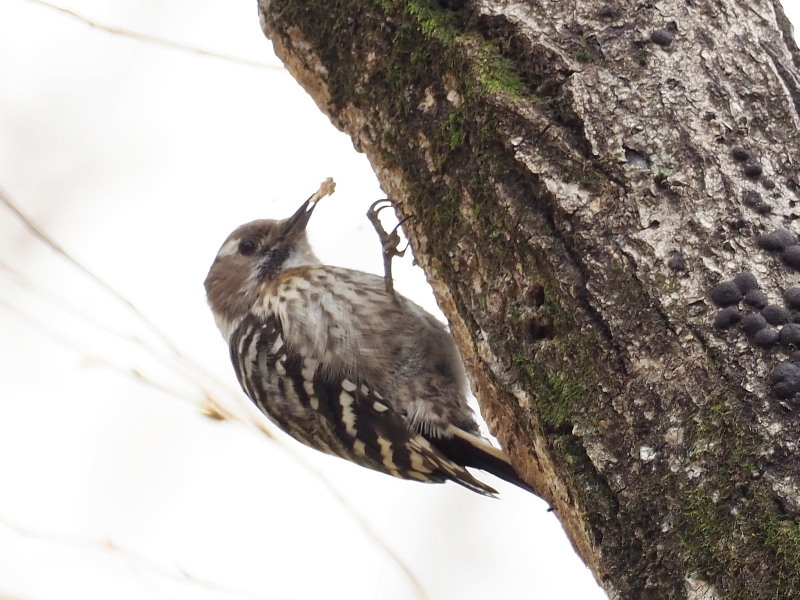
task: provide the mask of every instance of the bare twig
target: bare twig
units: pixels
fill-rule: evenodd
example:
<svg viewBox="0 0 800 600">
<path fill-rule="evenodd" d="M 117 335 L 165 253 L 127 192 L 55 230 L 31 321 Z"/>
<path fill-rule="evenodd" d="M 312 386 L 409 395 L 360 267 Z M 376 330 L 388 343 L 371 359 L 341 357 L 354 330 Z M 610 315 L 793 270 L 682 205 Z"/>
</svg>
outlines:
<svg viewBox="0 0 800 600">
<path fill-rule="evenodd" d="M 82 22 L 90 27 L 110 33 L 149 43 L 200 55 L 214 58 L 252 67 L 284 71 L 282 66 L 267 63 L 214 52 L 145 34 L 122 28 L 101 24 L 69 9 L 58 6 L 42 0 L 27 0 L 58 11 Z"/>
<path fill-rule="evenodd" d="M 30 218 L 20 210 L 1 187 L 0 189 L 0 203 L 4 204 L 29 230 L 36 238 L 69 262 L 86 276 L 100 286 L 135 315 L 140 320 L 177 356 L 183 356 L 178 348 L 160 328 L 148 317 L 143 313 L 130 301 L 119 292 L 77 260 L 47 234 Z"/>
<path fill-rule="evenodd" d="M 96 364 L 109 369 L 175 398 L 180 399 L 197 406 L 198 398 L 160 382 L 138 369 L 129 367 L 100 356 L 84 346 L 77 340 L 46 326 L 42 321 L 11 304 L 0 299 L 0 307 L 14 313 L 20 322 L 37 331 L 46 337 L 82 356 L 87 362 Z"/>
<path fill-rule="evenodd" d="M 374 531 L 368 522 L 361 516 L 359 512 L 352 508 L 347 500 L 319 468 L 304 460 L 290 447 L 283 445 L 282 449 L 297 460 L 326 486 L 329 491 L 340 504 L 346 507 L 349 513 L 367 535 L 370 540 L 383 550 L 386 555 L 400 568 L 413 588 L 418 600 L 428 600 L 429 596 L 411 569 Z"/>
<path fill-rule="evenodd" d="M 26 596 L 24 598 L 23 596 L 11 595 L 5 592 L 0 591 L 0 600 L 32 600 L 31 598 Z"/>
<path fill-rule="evenodd" d="M 275 600 L 271 597 L 236 589 L 211 581 L 199 578 L 180 566 L 169 567 L 154 561 L 148 557 L 133 550 L 122 546 L 110 539 L 104 540 L 93 539 L 68 533 L 47 531 L 30 528 L 12 522 L 7 519 L 0 518 L 0 525 L 20 536 L 72 547 L 82 547 L 92 550 L 118 555 L 125 559 L 129 564 L 134 564 L 164 578 L 201 587 L 205 589 L 230 593 L 245 597 L 264 600 Z"/>
<path fill-rule="evenodd" d="M 120 303 L 145 325 L 155 337 L 161 341 L 172 354 L 176 360 L 175 367 L 197 382 L 202 388 L 206 387 L 199 381 L 206 380 L 224 389 L 226 386 L 208 373 L 207 369 L 188 358 L 160 327 L 127 298 L 96 274 L 71 255 L 43 230 L 15 204 L 4 190 L 0 187 L 0 202 L 8 208 L 38 240 L 70 263 L 88 278 L 96 283 L 113 298 Z M 130 340 L 157 354 L 137 337 L 131 336 Z"/>
<path fill-rule="evenodd" d="M 77 308 L 73 303 L 38 284 L 10 265 L 0 259 L 0 273 L 21 288 L 108 335 L 138 347 L 162 364 L 169 364 L 173 372 L 184 377 L 193 385 L 202 390 L 204 396 L 208 396 L 208 383 L 226 391 L 229 398 L 234 398 L 238 395 L 222 383 L 217 381 L 207 373 L 200 371 L 197 365 L 179 355 L 167 354 L 140 336 L 129 333 L 94 318 L 92 313 Z M 162 391 L 184 397 L 188 395 L 170 389 L 137 371 L 111 363 L 106 359 L 98 358 L 79 342 L 45 325 L 43 321 L 34 317 L 17 306 L 0 300 L 0 305 L 18 314 L 23 322 L 44 335 L 79 354 L 83 354 L 91 361 L 100 363 L 126 375 L 135 374 L 137 378 Z M 192 396 L 191 401 L 196 404 L 199 400 Z"/>
</svg>

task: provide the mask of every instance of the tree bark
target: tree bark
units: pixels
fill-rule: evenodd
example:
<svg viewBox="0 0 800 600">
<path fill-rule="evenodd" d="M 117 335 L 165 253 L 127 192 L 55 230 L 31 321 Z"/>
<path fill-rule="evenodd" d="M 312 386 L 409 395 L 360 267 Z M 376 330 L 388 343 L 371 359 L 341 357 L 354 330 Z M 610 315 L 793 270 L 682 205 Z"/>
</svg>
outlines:
<svg viewBox="0 0 800 600">
<path fill-rule="evenodd" d="M 258 1 L 262 27 L 287 67 L 331 119 L 368 156 L 387 194 L 396 202 L 416 258 L 426 272 L 461 349 L 484 416 L 521 473 L 555 509 L 575 547 L 612 599 L 800 598 L 800 465 L 794 456 L 800 435 L 800 368 L 790 367 L 800 340 L 783 321 L 796 317 L 789 287 L 799 282 L 800 250 L 795 238 L 757 237 L 779 228 L 793 229 L 799 216 L 800 54 L 778 0 L 617 1 L 602 5 L 590 0 L 412 0 Z M 753 282 L 741 272 L 753 272 L 761 288 L 740 299 Z"/>
</svg>

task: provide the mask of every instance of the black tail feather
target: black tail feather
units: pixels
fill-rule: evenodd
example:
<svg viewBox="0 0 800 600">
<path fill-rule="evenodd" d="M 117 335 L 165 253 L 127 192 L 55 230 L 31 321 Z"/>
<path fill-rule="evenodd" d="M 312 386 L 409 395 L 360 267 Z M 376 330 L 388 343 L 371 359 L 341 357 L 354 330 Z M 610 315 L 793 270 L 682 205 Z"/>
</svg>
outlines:
<svg viewBox="0 0 800 600">
<path fill-rule="evenodd" d="M 501 451 L 479 437 L 453 427 L 454 434 L 449 437 L 439 437 L 425 436 L 433 446 L 450 459 L 460 465 L 476 468 L 490 473 L 531 493 L 538 495 L 534 489 L 522 479 Z"/>
</svg>

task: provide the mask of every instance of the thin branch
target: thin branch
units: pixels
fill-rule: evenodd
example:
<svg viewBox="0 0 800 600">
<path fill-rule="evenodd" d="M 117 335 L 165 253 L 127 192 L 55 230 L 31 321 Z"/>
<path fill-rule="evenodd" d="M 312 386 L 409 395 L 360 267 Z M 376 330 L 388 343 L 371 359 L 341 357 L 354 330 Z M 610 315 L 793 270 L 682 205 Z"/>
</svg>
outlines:
<svg viewBox="0 0 800 600">
<path fill-rule="evenodd" d="M 115 338 L 138 347 L 162 364 L 169 364 L 174 372 L 184 377 L 193 385 L 203 390 L 204 395 L 208 395 L 206 389 L 210 383 L 225 391 L 230 398 L 234 398 L 238 395 L 227 386 L 215 380 L 206 372 L 198 371 L 198 365 L 186 360 L 183 356 L 166 354 L 143 338 L 116 328 L 93 317 L 93 313 L 89 313 L 76 307 L 73 303 L 38 284 L 10 265 L 0 259 L 0 273 L 19 287 L 86 323 Z M 99 360 L 92 356 L 89 350 L 84 348 L 75 339 L 70 339 L 53 329 L 45 327 L 44 323 L 27 313 L 17 306 L 0 300 L 0 305 L 18 314 L 29 326 L 74 351 L 84 354 L 92 360 Z M 140 378 L 142 374 L 134 369 L 129 370 L 101 359 L 100 361 L 128 375 L 133 374 Z M 185 396 L 167 388 L 145 377 L 146 381 L 154 387 L 166 392 Z M 193 403 L 197 404 L 197 398 L 192 398 Z"/>
<path fill-rule="evenodd" d="M 11 595 L 7 593 L 3 592 L 0 592 L 0 600 L 33 600 L 33 599 L 27 596 L 23 597 L 24 596 Z"/>
<path fill-rule="evenodd" d="M 176 565 L 171 568 L 155 561 L 144 555 L 119 545 L 112 540 L 98 540 L 67 533 L 48 532 L 25 527 L 0 517 L 0 525 L 20 536 L 60 545 L 67 545 L 73 547 L 81 546 L 94 551 L 106 552 L 121 556 L 127 563 L 139 566 L 166 579 L 198 586 L 208 590 L 231 593 L 244 597 L 265 600 L 275 600 L 274 597 L 239 590 L 211 581 L 202 579 L 190 573 L 185 569 Z"/>
<path fill-rule="evenodd" d="M 309 462 L 292 447 L 284 444 L 272 433 L 265 420 L 260 414 L 256 415 L 236 413 L 209 397 L 206 401 L 206 414 L 212 418 L 228 419 L 243 422 L 256 428 L 278 443 L 282 450 L 300 464 L 326 487 L 333 497 L 358 524 L 371 541 L 384 551 L 390 560 L 396 564 L 404 574 L 419 600 L 428 600 L 428 596 L 421 583 L 410 568 L 403 560 L 373 529 L 364 517 L 357 511 L 318 467 Z"/>
<path fill-rule="evenodd" d="M 18 287 L 60 309 L 72 316 L 118 339 L 143 346 L 146 351 L 158 357 L 163 357 L 154 347 L 148 344 L 141 338 L 107 324 L 94 317 L 94 313 L 88 313 L 77 306 L 68 299 L 39 284 L 11 265 L 0 259 L 0 273 Z"/>
<path fill-rule="evenodd" d="M 0 186 L 0 203 L 4 204 L 23 224 L 37 239 L 75 267 L 87 277 L 96 283 L 113 298 L 124 306 L 152 332 L 170 351 L 181 365 L 185 365 L 195 373 L 194 378 L 200 375 L 215 385 L 225 389 L 225 385 L 218 381 L 200 365 L 188 358 L 160 327 L 146 315 L 131 301 L 75 258 L 62 247 L 29 217 L 13 202 L 8 194 Z M 134 337 L 133 341 L 139 339 Z"/>
<path fill-rule="evenodd" d="M 140 41 L 205 56 L 219 59 L 251 67 L 285 71 L 282 66 L 262 62 L 209 51 L 199 48 L 118 27 L 101 24 L 71 10 L 50 3 L 43 0 L 27 0 L 60 12 L 80 21 L 89 26 L 112 34 L 126 37 Z"/>
<path fill-rule="evenodd" d="M 188 403 L 197 406 L 198 398 L 187 393 L 170 387 L 149 376 L 140 370 L 132 367 L 128 367 L 99 356 L 84 346 L 77 340 L 48 327 L 40 320 L 0 298 L 0 307 L 14 313 L 20 322 L 37 331 L 51 340 L 82 356 L 88 362 L 100 365 L 164 393 L 172 397 L 184 400 Z"/>
<path fill-rule="evenodd" d="M 129 300 L 70 254 L 46 233 L 30 218 L 17 207 L 4 190 L 0 187 L 0 202 L 6 206 L 25 226 L 36 238 L 73 265 L 86 276 L 97 284 L 129 310 L 168 346 L 176 356 L 182 356 L 181 352 L 168 336 L 148 317 L 143 313 Z"/>
<path fill-rule="evenodd" d="M 429 600 L 429 596 L 411 569 L 374 531 L 368 522 L 350 505 L 348 501 L 318 467 L 304 460 L 290 447 L 282 444 L 281 448 L 297 460 L 309 471 L 319 479 L 328 489 L 334 497 L 349 513 L 371 540 L 385 552 L 388 556 L 402 571 L 413 588 L 416 595 L 420 600 Z"/>
</svg>

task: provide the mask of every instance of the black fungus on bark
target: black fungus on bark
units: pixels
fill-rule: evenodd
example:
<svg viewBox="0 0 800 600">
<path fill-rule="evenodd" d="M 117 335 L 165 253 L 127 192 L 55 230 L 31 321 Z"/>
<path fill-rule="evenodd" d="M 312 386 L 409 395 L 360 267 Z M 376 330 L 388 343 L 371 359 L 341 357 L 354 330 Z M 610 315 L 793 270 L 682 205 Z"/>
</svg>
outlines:
<svg viewBox="0 0 800 600">
<path fill-rule="evenodd" d="M 724 307 L 736 304 L 742 299 L 743 295 L 741 291 L 733 281 L 727 281 L 719 284 L 712 289 L 710 296 L 713 302 L 720 307 Z"/>
</svg>

